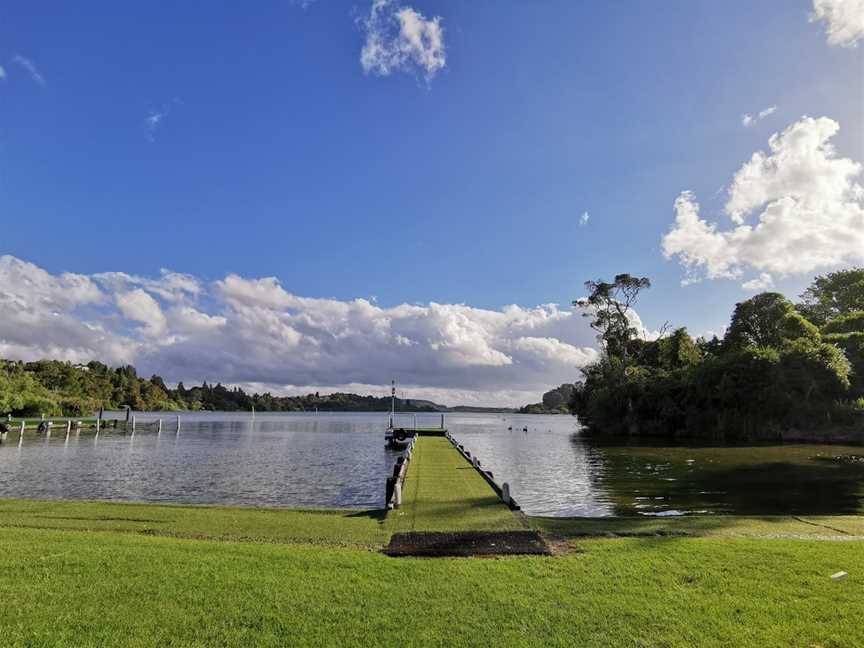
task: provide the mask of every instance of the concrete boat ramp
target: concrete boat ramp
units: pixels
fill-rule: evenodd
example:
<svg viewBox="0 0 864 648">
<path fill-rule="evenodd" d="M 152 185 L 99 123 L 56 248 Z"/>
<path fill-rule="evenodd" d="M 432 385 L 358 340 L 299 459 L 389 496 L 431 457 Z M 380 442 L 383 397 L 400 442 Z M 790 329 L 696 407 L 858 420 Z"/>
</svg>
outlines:
<svg viewBox="0 0 864 648">
<path fill-rule="evenodd" d="M 488 471 L 445 430 L 435 429 L 426 433 L 418 429 L 403 457 L 394 468 L 394 476 L 388 480 L 388 504 L 387 523 L 392 526 L 393 534 L 385 553 L 395 556 L 480 556 L 518 554 L 550 554 L 549 549 L 539 534 L 529 528 L 515 501 L 510 497 L 507 485 L 499 485 Z"/>
</svg>

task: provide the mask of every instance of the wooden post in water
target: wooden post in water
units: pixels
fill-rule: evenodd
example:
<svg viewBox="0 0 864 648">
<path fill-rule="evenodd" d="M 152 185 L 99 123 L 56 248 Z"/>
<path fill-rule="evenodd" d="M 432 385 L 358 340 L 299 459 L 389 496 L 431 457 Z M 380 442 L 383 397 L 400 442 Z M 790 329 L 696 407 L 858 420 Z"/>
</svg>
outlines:
<svg viewBox="0 0 864 648">
<path fill-rule="evenodd" d="M 402 500 L 402 482 L 397 477 L 394 489 L 394 506 L 397 508 L 401 506 Z"/>
<path fill-rule="evenodd" d="M 510 504 L 510 491 L 509 484 L 505 481 L 502 485 L 502 492 L 501 496 L 504 503 L 508 505 Z"/>
<path fill-rule="evenodd" d="M 100 417 L 96 419 L 96 433 L 98 434 L 100 430 L 101 426 L 101 417 Z"/>
<path fill-rule="evenodd" d="M 50 439 L 52 423 L 49 421 L 46 427 L 46 442 L 48 438 L 49 439 Z"/>
<path fill-rule="evenodd" d="M 176 418 L 176 429 L 177 433 L 179 433 L 181 425 L 181 422 L 179 414 Z"/>
<path fill-rule="evenodd" d="M 131 434 L 133 438 L 134 436 L 136 425 L 136 417 L 132 415 L 131 422 Z"/>
<path fill-rule="evenodd" d="M 19 435 L 19 446 L 22 445 L 23 441 L 25 426 L 25 421 L 22 419 L 20 426 Z"/>
<path fill-rule="evenodd" d="M 71 429 L 71 419 L 67 420 L 66 432 L 65 439 L 68 441 L 70 435 Z"/>
<path fill-rule="evenodd" d="M 160 434 L 161 434 L 162 428 L 162 418 L 158 419 L 157 433 Z"/>
</svg>

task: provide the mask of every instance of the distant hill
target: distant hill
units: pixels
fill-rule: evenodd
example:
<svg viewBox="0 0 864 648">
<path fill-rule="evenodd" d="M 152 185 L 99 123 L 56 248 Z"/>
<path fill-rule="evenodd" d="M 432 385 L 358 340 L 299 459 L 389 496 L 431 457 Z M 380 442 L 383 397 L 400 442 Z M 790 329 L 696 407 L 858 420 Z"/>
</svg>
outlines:
<svg viewBox="0 0 864 648">
<path fill-rule="evenodd" d="M 536 414 L 570 414 L 569 404 L 571 400 L 575 386 L 572 384 L 564 384 L 543 394 L 542 398 L 542 402 L 526 405 L 519 409 L 519 413 Z"/>
<path fill-rule="evenodd" d="M 171 410 L 236 411 L 277 411 L 387 412 L 391 406 L 390 398 L 346 393 L 321 394 L 317 393 L 300 396 L 276 396 L 266 392 L 249 394 L 239 388 L 226 387 L 219 383 L 187 387 L 181 382 L 174 388 L 169 388 L 160 376 L 139 377 L 135 368 L 131 366 L 112 368 L 97 362 L 78 364 L 53 360 L 26 362 L 0 360 L 0 415 L 27 416 L 43 414 L 53 416 L 74 416 L 87 415 L 100 409 L 115 410 L 129 408 L 139 411 Z M 512 412 L 516 409 L 463 406 L 449 407 L 424 399 L 397 399 L 395 408 L 400 412 Z"/>
</svg>

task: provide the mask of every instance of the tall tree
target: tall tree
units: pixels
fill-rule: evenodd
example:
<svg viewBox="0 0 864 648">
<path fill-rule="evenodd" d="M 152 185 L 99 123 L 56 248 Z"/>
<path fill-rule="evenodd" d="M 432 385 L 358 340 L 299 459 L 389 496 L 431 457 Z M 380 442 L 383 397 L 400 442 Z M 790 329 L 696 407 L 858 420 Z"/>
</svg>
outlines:
<svg viewBox="0 0 864 648">
<path fill-rule="evenodd" d="M 801 338 L 819 339 L 818 329 L 796 312 L 792 303 L 779 293 L 767 292 L 737 304 L 733 313 L 730 326 L 724 340 L 724 346 L 728 349 L 741 349 L 747 347 L 772 347 L 779 348 L 784 342 Z"/>
<path fill-rule="evenodd" d="M 588 297 L 575 300 L 572 305 L 585 310 L 583 316 L 592 318 L 591 327 L 595 330 L 608 355 L 620 359 L 626 364 L 628 360 L 628 345 L 639 333 L 633 325 L 633 316 L 632 307 L 637 301 L 641 291 L 652 286 L 648 277 L 635 277 L 628 274 L 618 274 L 610 284 L 601 280 L 585 282 L 585 286 L 589 293 Z"/>
<path fill-rule="evenodd" d="M 803 303 L 799 304 L 798 309 L 807 319 L 818 326 L 822 326 L 833 318 L 851 313 L 855 311 L 864 311 L 864 268 L 854 268 L 817 276 L 801 296 Z"/>
</svg>

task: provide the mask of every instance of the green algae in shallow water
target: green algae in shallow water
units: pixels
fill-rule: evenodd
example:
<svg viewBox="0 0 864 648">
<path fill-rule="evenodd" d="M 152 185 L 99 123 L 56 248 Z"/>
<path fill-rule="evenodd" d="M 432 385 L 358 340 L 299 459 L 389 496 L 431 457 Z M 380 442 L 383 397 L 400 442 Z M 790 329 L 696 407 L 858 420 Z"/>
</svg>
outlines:
<svg viewBox="0 0 864 648">
<path fill-rule="evenodd" d="M 859 447 L 806 445 L 741 446 L 653 446 L 593 445 L 600 461 L 592 479 L 597 487 L 603 489 L 613 505 L 615 515 L 731 514 L 742 515 L 850 515 L 864 512 L 864 465 Z"/>
</svg>

